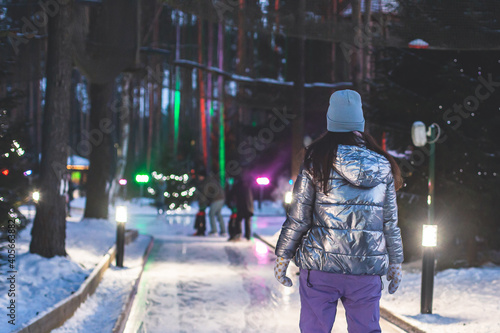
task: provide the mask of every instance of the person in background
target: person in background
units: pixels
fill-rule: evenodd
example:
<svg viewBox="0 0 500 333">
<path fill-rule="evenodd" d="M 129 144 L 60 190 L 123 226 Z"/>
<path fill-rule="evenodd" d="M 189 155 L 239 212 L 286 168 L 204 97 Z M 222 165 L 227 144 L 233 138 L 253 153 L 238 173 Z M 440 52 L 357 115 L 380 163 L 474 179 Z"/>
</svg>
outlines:
<svg viewBox="0 0 500 333">
<path fill-rule="evenodd" d="M 287 266 L 292 258 L 300 269 L 300 285 L 299 290 L 301 303 L 300 324 L 301 332 L 331 332 L 335 319 L 337 303 L 340 298 L 345 308 L 349 332 L 366 333 L 381 332 L 379 324 L 380 313 L 379 304 L 382 287 L 381 276 L 387 274 L 390 294 L 397 290 L 402 276 L 403 249 L 398 220 L 396 192 L 402 185 L 401 173 L 394 159 L 379 147 L 371 136 L 364 132 L 364 120 L 360 94 L 351 90 L 341 90 L 332 94 L 327 114 L 327 132 L 307 148 L 304 163 L 295 182 L 292 202 L 278 240 L 276 250 L 275 276 L 279 282 L 288 287 L 293 283 L 286 275 Z"/>
<path fill-rule="evenodd" d="M 233 235 L 230 235 L 230 241 L 235 241 L 240 240 L 242 235 L 241 226 L 242 221 L 244 220 L 245 228 L 244 236 L 247 240 L 251 240 L 251 219 L 253 215 L 254 211 L 254 207 L 252 190 L 248 180 L 245 176 L 239 175 L 235 180 L 231 194 L 236 204 L 236 214 L 234 233 Z"/>
<path fill-rule="evenodd" d="M 234 186 L 234 178 L 228 176 L 225 188 L 226 200 L 226 205 L 231 211 L 231 213 L 228 224 L 228 228 L 229 240 L 234 239 L 237 234 L 241 238 L 241 222 L 239 228 L 236 223 L 237 219 L 237 215 L 236 200 L 233 190 Z"/>
<path fill-rule="evenodd" d="M 157 186 L 157 190 L 155 198 L 155 203 L 157 210 L 158 215 L 164 214 L 165 210 L 165 198 L 164 194 L 167 189 L 167 184 L 164 180 L 159 180 Z"/>
<path fill-rule="evenodd" d="M 220 230 L 219 235 L 225 237 L 227 236 L 226 229 L 221 211 L 225 203 L 225 194 L 218 178 L 212 175 L 207 176 L 205 171 L 200 171 L 198 177 L 199 183 L 198 188 L 200 192 L 199 195 L 200 206 L 205 205 L 210 207 L 209 214 L 210 223 L 211 229 L 208 235 L 210 236 L 214 236 L 218 234 L 217 229 L 216 218 L 218 222 Z"/>
<path fill-rule="evenodd" d="M 196 229 L 196 231 L 193 236 L 205 236 L 206 228 L 206 215 L 205 213 L 206 207 L 200 204 L 198 213 L 197 213 L 195 218 L 194 229 Z"/>
</svg>

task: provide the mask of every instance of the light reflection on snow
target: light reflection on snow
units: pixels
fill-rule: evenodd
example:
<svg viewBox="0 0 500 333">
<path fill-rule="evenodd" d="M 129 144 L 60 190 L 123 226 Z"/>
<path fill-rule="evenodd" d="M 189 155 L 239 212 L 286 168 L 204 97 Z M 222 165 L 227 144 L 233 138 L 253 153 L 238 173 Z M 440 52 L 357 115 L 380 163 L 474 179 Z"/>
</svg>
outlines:
<svg viewBox="0 0 500 333">
<path fill-rule="evenodd" d="M 255 239 L 254 248 L 255 255 L 257 260 L 257 264 L 260 266 L 268 265 L 271 261 L 269 254 L 269 249 L 267 245 L 261 241 L 257 239 Z"/>
<path fill-rule="evenodd" d="M 258 240 L 257 239 L 255 246 L 255 250 L 258 256 L 266 256 L 269 251 L 267 245 L 262 242 Z"/>
<path fill-rule="evenodd" d="M 281 290 L 282 292 L 282 304 L 290 305 L 291 299 L 291 297 L 290 296 L 296 292 L 295 287 L 295 285 L 291 287 L 288 287 L 282 286 Z M 294 281 L 294 283 L 298 283 L 298 281 Z"/>
</svg>

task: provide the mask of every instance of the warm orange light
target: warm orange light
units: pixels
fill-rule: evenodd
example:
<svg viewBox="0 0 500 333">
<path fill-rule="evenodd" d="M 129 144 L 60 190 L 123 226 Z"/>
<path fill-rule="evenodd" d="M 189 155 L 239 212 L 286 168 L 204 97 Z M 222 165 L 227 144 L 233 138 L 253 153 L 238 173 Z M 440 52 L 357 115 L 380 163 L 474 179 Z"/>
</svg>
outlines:
<svg viewBox="0 0 500 333">
<path fill-rule="evenodd" d="M 80 171 L 84 170 L 88 170 L 89 168 L 88 166 L 78 165 L 68 165 L 67 168 L 69 170 L 76 170 Z"/>
</svg>

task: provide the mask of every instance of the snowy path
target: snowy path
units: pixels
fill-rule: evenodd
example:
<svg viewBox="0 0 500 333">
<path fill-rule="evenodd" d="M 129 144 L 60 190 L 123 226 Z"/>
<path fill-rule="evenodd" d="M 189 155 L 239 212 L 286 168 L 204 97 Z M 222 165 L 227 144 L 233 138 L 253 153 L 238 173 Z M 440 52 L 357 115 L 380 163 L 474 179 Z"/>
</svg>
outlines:
<svg viewBox="0 0 500 333">
<path fill-rule="evenodd" d="M 143 276 L 144 281 L 140 292 L 145 294 L 146 301 L 138 310 L 143 313 L 132 319 L 143 324 L 138 332 L 292 332 L 297 325 L 295 310 L 289 312 L 281 307 L 290 304 L 290 294 L 277 284 L 272 284 L 270 270 L 272 256 L 268 254 L 257 256 L 251 255 L 254 243 L 244 243 L 232 244 L 220 239 L 206 239 L 200 240 L 181 236 L 177 240 L 157 242 Z M 142 294 L 138 299 L 145 299 Z"/>
<path fill-rule="evenodd" d="M 145 269 L 139 290 L 126 331 L 130 333 L 173 332 L 298 332 L 299 301 L 297 275 L 290 272 L 295 284 L 292 288 L 285 288 L 275 281 L 272 269 L 275 257 L 263 243 L 257 240 L 232 243 L 221 237 L 210 238 L 186 236 L 192 233 L 192 216 L 174 216 L 154 218 L 143 216 L 136 219 L 133 226 L 143 232 L 150 232 L 157 240 Z M 253 224 L 254 230 L 268 236 L 276 232 L 283 221 L 282 217 L 257 217 Z M 340 306 L 333 332 L 346 332 L 345 316 Z M 401 332 L 384 321 L 383 332 Z"/>
</svg>

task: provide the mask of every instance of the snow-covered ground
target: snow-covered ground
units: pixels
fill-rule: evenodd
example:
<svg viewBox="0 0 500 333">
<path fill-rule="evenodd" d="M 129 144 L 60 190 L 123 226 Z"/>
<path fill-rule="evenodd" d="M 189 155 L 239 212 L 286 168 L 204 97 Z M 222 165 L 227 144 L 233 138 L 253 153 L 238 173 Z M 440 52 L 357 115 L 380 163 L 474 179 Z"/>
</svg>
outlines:
<svg viewBox="0 0 500 333">
<path fill-rule="evenodd" d="M 486 333 L 500 333 L 500 295 L 498 291 L 500 286 L 500 267 L 491 264 L 478 268 L 449 269 L 436 274 L 434 282 L 433 307 L 433 314 L 420 314 L 421 286 L 421 261 L 403 263 L 403 277 L 401 285 L 396 293 L 392 295 L 387 292 L 387 281 L 384 276 L 383 280 L 385 285 L 381 302 L 382 306 L 407 322 L 429 333 L 467 333 L 471 332 Z M 265 238 L 272 244 L 276 244 L 280 232 Z"/>
<path fill-rule="evenodd" d="M 6 309 L 11 299 L 15 299 L 16 309 L 15 327 L 4 320 L 0 320 L 0 332 L 11 332 L 41 313 L 51 308 L 60 301 L 76 291 L 116 240 L 116 225 L 114 221 L 88 219 L 82 220 L 83 208 L 85 201 L 82 197 L 74 201 L 72 207 L 72 216 L 67 219 L 66 242 L 67 257 L 56 257 L 48 259 L 34 254 L 29 253 L 29 245 L 31 238 L 32 223 L 19 233 L 15 243 L 16 249 L 15 267 L 17 271 L 15 285 L 15 298 L 9 297 L 8 292 L 10 285 L 6 279 L 0 279 L 0 309 Z M 19 209 L 27 216 L 34 217 L 34 212 L 29 212 L 30 207 L 24 206 Z M 0 268 L 1 275 L 5 277 L 10 269 L 7 265 L 3 264 Z M 7 309 L 2 311 L 2 317 L 6 317 Z"/>
<path fill-rule="evenodd" d="M 403 266 L 404 271 L 402 283 L 399 290 L 392 296 L 385 291 L 380 305 L 403 318 L 408 322 L 428 332 L 445 333 L 464 333 L 468 332 L 489 333 L 495 333 L 500 332 L 500 266 L 487 265 L 479 268 L 449 269 L 436 274 L 434 282 L 433 314 L 420 314 L 421 273 L 420 268 L 421 262 L 415 262 Z"/>
<path fill-rule="evenodd" d="M 144 213 L 131 219 L 130 225 L 142 232 L 154 234 L 156 242 L 142 278 L 141 285 L 126 331 L 130 333 L 143 332 L 173 333 L 178 332 L 260 332 L 264 333 L 285 332 L 299 332 L 298 322 L 300 309 L 296 266 L 290 269 L 290 275 L 296 284 L 291 288 L 282 287 L 273 277 L 273 268 L 275 257 L 271 250 L 263 243 L 255 239 L 251 241 L 229 242 L 224 237 L 198 237 L 190 236 L 193 232 L 194 215 L 171 215 L 157 216 Z M 271 212 L 263 210 L 261 215 L 253 218 L 251 230 L 263 235 L 273 235 L 280 227 L 284 219 L 283 215 L 272 216 Z M 341 306 L 333 332 L 347 332 L 345 318 Z M 401 332 L 387 323 L 383 323 L 384 333 Z M 262 206 L 275 210 L 272 204 L 268 203 Z"/>
<path fill-rule="evenodd" d="M 194 216 L 197 210 L 196 204 L 189 209 L 158 216 L 154 207 L 138 203 L 129 204 L 130 221 L 127 227 L 139 229 L 141 233 L 154 235 L 156 242 L 146 268 L 129 325 L 129 332 L 298 332 L 299 297 L 296 267 L 291 267 L 290 275 L 295 282 L 292 288 L 284 288 L 274 280 L 272 269 L 275 256 L 263 243 L 257 240 L 232 243 L 221 237 L 192 237 Z M 437 273 L 435 277 L 433 315 L 420 315 L 420 261 L 403 265 L 404 272 L 402 285 L 396 294 L 390 295 L 385 291 L 380 305 L 426 332 L 500 332 L 500 296 L 498 289 L 500 282 L 500 267 L 489 265 L 480 268 L 452 269 Z M 16 244 L 18 250 L 17 311 L 17 324 L 25 322 L 38 313 L 49 308 L 76 289 L 115 240 L 115 226 L 113 222 L 101 221 L 78 222 L 82 212 L 84 199 L 74 201 L 73 216 L 68 222 L 67 243 L 68 258 L 45 259 L 28 253 L 30 227 L 23 231 Z M 114 297 L 121 301 L 126 294 L 123 290 L 133 279 L 121 270 L 111 268 L 97 292 L 59 332 L 81 332 L 80 327 L 98 321 L 102 323 L 94 332 L 108 332 L 114 321 L 105 319 L 116 315 L 118 302 L 105 302 Z M 258 210 L 252 222 L 252 230 L 275 244 L 284 216 L 280 203 L 263 202 L 263 210 Z M 333 332 L 345 332 L 345 318 L 340 308 Z M 7 303 L 6 283 L 2 280 L 0 284 L 0 307 L 4 309 Z M 0 332 L 11 332 L 5 318 L 0 323 Z M 130 275 L 136 276 L 137 262 L 130 260 Z M 383 332 L 398 331 L 383 326 Z M 225 210 L 226 221 L 230 210 Z M 1 266 L 3 276 L 5 268 Z"/>
<path fill-rule="evenodd" d="M 124 267 L 120 268 L 113 265 L 108 268 L 103 276 L 101 281 L 95 293 L 88 298 L 78 309 L 74 315 L 61 327 L 51 332 L 54 333 L 76 333 L 99 332 L 111 332 L 126 300 L 134 284 L 142 269 L 142 258 L 145 250 L 151 240 L 150 236 L 140 235 L 138 239 L 125 247 Z"/>
</svg>

